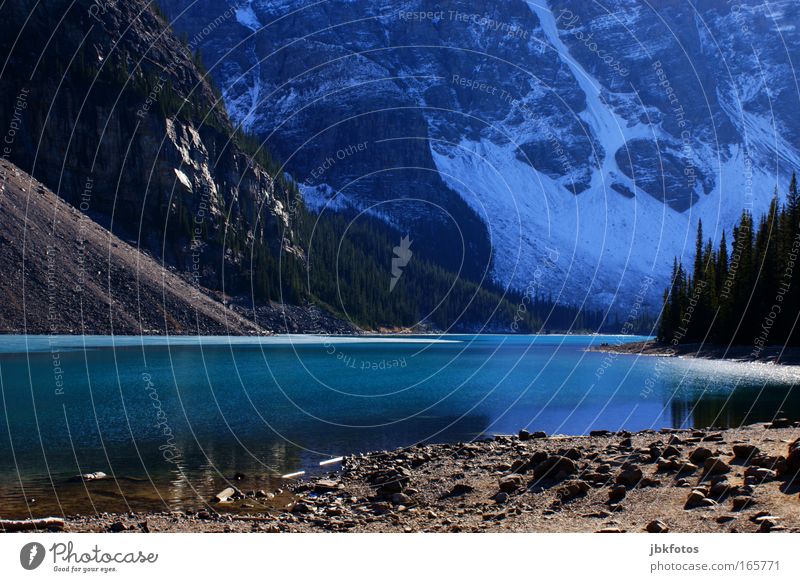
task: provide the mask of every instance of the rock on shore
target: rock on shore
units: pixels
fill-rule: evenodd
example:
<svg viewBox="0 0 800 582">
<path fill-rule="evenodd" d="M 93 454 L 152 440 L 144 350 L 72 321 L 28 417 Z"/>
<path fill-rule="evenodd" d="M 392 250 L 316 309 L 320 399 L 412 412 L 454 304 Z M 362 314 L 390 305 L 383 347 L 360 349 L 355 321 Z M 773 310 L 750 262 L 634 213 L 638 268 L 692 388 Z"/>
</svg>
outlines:
<svg viewBox="0 0 800 582">
<path fill-rule="evenodd" d="M 470 443 L 425 445 L 348 457 L 338 472 L 295 483 L 268 510 L 260 509 L 255 491 L 198 512 L 76 518 L 67 520 L 65 531 L 241 531 L 292 532 L 346 531 L 363 532 L 513 532 L 761 532 L 800 531 L 800 479 L 797 475 L 800 446 L 800 431 L 797 427 L 773 429 L 758 425 L 732 430 L 673 430 L 607 433 L 586 437 L 499 436 Z"/>
</svg>

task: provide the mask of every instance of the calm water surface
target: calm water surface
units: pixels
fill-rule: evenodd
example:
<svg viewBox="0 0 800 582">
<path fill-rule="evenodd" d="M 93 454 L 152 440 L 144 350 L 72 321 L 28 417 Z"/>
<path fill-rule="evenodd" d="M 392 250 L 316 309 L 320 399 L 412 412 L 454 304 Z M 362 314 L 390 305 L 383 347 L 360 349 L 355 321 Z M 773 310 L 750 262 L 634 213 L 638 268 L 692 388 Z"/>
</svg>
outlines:
<svg viewBox="0 0 800 582">
<path fill-rule="evenodd" d="M 273 485 L 275 476 L 298 470 L 319 471 L 319 461 L 344 454 L 429 442 L 462 441 L 526 428 L 554 433 L 581 434 L 597 428 L 634 430 L 665 427 L 732 426 L 772 419 L 779 409 L 792 418 L 800 418 L 800 396 L 792 389 L 800 374 L 794 367 L 613 355 L 585 351 L 592 344 L 621 342 L 617 336 L 468 336 L 450 335 L 391 338 L 332 338 L 285 336 L 268 338 L 0 337 L 0 516 L 195 506 L 239 472 L 246 476 L 243 486 L 256 489 Z M 75 474 L 101 470 L 117 479 L 85 485 L 70 480 Z"/>
</svg>

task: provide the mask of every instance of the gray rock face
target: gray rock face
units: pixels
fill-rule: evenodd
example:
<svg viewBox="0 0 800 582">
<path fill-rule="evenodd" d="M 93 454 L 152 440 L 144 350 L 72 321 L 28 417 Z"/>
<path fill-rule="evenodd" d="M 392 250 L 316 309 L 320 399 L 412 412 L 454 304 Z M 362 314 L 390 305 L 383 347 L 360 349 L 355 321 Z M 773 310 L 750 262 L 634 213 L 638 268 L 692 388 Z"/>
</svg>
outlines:
<svg viewBox="0 0 800 582">
<path fill-rule="evenodd" d="M 692 4 L 671 0 L 654 5 L 637 0 L 614 0 L 601 5 L 572 0 L 491 2 L 487 0 L 410 0 L 379 4 L 362 0 L 334 0 L 315 5 L 290 0 L 248 0 L 231 9 L 223 0 L 179 0 L 166 6 L 176 28 L 198 43 L 211 74 L 221 88 L 233 119 L 261 137 L 283 159 L 294 176 L 306 184 L 305 199 L 319 207 L 372 212 L 405 229 L 451 267 L 464 259 L 464 273 L 475 275 L 488 266 L 492 279 L 521 289 L 543 286 L 567 300 L 606 304 L 639 291 L 648 276 L 656 280 L 642 291 L 649 302 L 657 304 L 674 255 L 690 256 L 696 219 L 703 218 L 707 233 L 716 238 L 746 209 L 762 212 L 777 186 L 783 192 L 791 169 L 800 164 L 796 89 L 791 63 L 798 60 L 797 6 L 794 1 Z M 347 153 L 356 144 L 366 144 L 362 151 Z"/>
</svg>

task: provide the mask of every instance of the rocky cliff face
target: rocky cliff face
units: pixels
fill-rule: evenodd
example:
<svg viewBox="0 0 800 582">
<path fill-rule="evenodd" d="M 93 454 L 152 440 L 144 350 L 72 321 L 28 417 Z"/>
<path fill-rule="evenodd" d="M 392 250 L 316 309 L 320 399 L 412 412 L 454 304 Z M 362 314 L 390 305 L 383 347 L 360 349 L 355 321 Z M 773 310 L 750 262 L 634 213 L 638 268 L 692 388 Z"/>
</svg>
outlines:
<svg viewBox="0 0 800 582">
<path fill-rule="evenodd" d="M 0 129 L 14 128 L 3 156 L 53 189 L 57 194 L 120 235 L 148 250 L 167 264 L 189 272 L 194 282 L 233 294 L 248 292 L 247 251 L 259 245 L 274 256 L 287 251 L 300 254 L 290 222 L 292 190 L 283 179 L 273 179 L 277 168 L 266 168 L 244 150 L 211 84 L 204 77 L 190 46 L 176 39 L 166 23 L 144 0 L 120 2 L 107 0 L 55 1 L 44 3 L 23 0 L 4 4 L 0 13 L 0 54 L 6 57 L 0 76 Z"/>
<path fill-rule="evenodd" d="M 176 29 L 199 41 L 206 65 L 224 93 L 233 120 L 258 134 L 285 159 L 310 204 L 331 209 L 347 207 L 377 214 L 426 241 L 449 265 L 464 260 L 466 274 L 476 275 L 489 263 L 492 279 L 519 289 L 540 288 L 573 303 L 629 304 L 639 292 L 657 305 L 675 254 L 690 258 L 697 218 L 716 240 L 744 209 L 760 213 L 799 162 L 796 73 L 798 4 L 792 1 L 689 4 L 679 0 L 651 4 L 637 0 L 615 0 L 601 4 L 568 0 L 491 2 L 479 0 L 369 2 L 365 0 L 335 0 L 312 4 L 289 0 L 179 0 L 162 3 Z M 349 154 L 354 143 L 365 146 Z"/>
</svg>

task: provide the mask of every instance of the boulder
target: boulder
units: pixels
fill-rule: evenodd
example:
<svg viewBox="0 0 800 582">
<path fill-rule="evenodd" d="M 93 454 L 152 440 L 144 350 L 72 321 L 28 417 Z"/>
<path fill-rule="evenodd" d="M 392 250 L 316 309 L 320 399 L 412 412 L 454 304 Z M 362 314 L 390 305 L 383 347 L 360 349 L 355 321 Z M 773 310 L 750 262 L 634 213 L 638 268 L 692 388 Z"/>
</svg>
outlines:
<svg viewBox="0 0 800 582">
<path fill-rule="evenodd" d="M 713 452 L 709 449 L 704 447 L 699 447 L 690 453 L 689 458 L 692 463 L 699 465 L 703 464 L 707 459 L 713 456 Z"/>
<path fill-rule="evenodd" d="M 681 452 L 678 448 L 672 445 L 669 445 L 662 451 L 661 456 L 665 458 L 676 457 L 680 456 Z"/>
<path fill-rule="evenodd" d="M 784 474 L 788 472 L 788 463 L 786 458 L 780 455 L 775 456 L 762 453 L 757 453 L 751 460 L 750 464 L 756 466 L 774 470 L 780 475 Z"/>
<path fill-rule="evenodd" d="M 730 466 L 718 457 L 710 457 L 705 459 L 704 466 L 704 475 L 711 475 L 722 474 L 730 472 Z"/>
<path fill-rule="evenodd" d="M 557 498 L 564 502 L 569 501 L 585 494 L 590 488 L 589 484 L 582 480 L 574 480 L 564 483 L 556 492 Z"/>
<path fill-rule="evenodd" d="M 503 504 L 507 502 L 509 498 L 508 494 L 502 491 L 500 491 L 494 495 L 492 499 L 499 505 Z"/>
<path fill-rule="evenodd" d="M 322 479 L 317 481 L 314 485 L 314 491 L 317 493 L 323 493 L 337 491 L 342 487 L 340 483 L 336 481 Z"/>
<path fill-rule="evenodd" d="M 548 458 L 549 454 L 543 451 L 535 451 L 527 460 L 519 459 L 512 464 L 512 471 L 516 473 L 525 473 L 530 470 L 535 468 L 539 464 Z"/>
<path fill-rule="evenodd" d="M 218 503 L 222 503 L 227 501 L 234 497 L 235 493 L 235 489 L 232 487 L 227 487 L 218 493 L 213 497 L 213 501 Z"/>
<path fill-rule="evenodd" d="M 624 498 L 627 492 L 626 486 L 622 485 L 614 485 L 609 491 L 609 501 L 616 502 Z"/>
<path fill-rule="evenodd" d="M 731 486 L 729 482 L 725 480 L 716 482 L 712 485 L 709 492 L 709 496 L 715 499 L 719 499 L 729 493 L 731 489 Z"/>
<path fill-rule="evenodd" d="M 396 493 L 392 495 L 391 500 L 393 504 L 398 505 L 408 505 L 412 503 L 412 499 L 406 494 L 401 492 L 402 493 Z"/>
<path fill-rule="evenodd" d="M 535 479 L 560 479 L 570 475 L 576 474 L 578 470 L 577 466 L 573 460 L 559 455 L 552 455 L 535 466 L 533 473 Z"/>
<path fill-rule="evenodd" d="M 615 482 L 618 484 L 630 487 L 637 485 L 641 480 L 643 476 L 642 470 L 638 466 L 630 464 L 626 466 L 624 464 L 622 471 L 616 476 Z"/>
<path fill-rule="evenodd" d="M 669 527 L 663 522 L 659 520 L 653 520 L 646 525 L 645 530 L 649 533 L 665 533 L 669 532 Z"/>
<path fill-rule="evenodd" d="M 745 477 L 752 477 L 756 483 L 761 483 L 773 481 L 777 478 L 777 472 L 763 467 L 751 466 L 746 469 L 745 473 Z"/>
<path fill-rule="evenodd" d="M 799 438 L 789 445 L 788 455 L 786 456 L 787 467 L 790 473 L 797 473 L 800 469 L 800 438 Z"/>
<path fill-rule="evenodd" d="M 577 450 L 574 446 L 573 448 L 559 450 L 557 454 L 568 458 L 574 460 L 579 460 L 582 456 L 581 452 Z"/>
<path fill-rule="evenodd" d="M 313 512 L 313 507 L 309 504 L 304 502 L 298 501 L 291 507 L 291 512 L 297 514 L 307 514 Z"/>
<path fill-rule="evenodd" d="M 500 491 L 507 493 L 512 493 L 520 489 L 523 485 L 523 480 L 521 476 L 517 475 L 512 475 L 499 480 L 499 487 Z"/>
<path fill-rule="evenodd" d="M 463 496 L 474 491 L 474 487 L 464 483 L 456 483 L 452 488 L 446 496 L 449 497 Z"/>
<path fill-rule="evenodd" d="M 759 448 L 754 445 L 750 444 L 738 444 L 733 446 L 734 458 L 742 460 L 751 460 L 754 456 L 760 452 Z"/>
<path fill-rule="evenodd" d="M 694 507 L 698 506 L 702 504 L 706 498 L 702 491 L 697 490 L 693 490 L 689 495 L 686 502 L 686 507 Z"/>
</svg>

